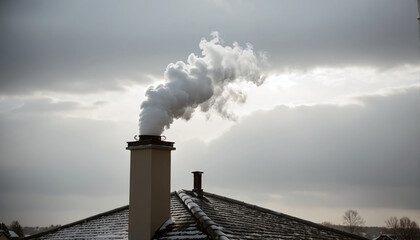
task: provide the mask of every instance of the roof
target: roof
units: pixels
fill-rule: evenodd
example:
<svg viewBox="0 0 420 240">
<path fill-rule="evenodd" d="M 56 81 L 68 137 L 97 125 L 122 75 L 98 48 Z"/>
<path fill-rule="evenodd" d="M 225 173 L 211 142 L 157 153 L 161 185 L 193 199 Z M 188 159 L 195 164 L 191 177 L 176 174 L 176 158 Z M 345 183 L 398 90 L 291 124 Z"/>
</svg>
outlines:
<svg viewBox="0 0 420 240">
<path fill-rule="evenodd" d="M 327 240 L 334 239 L 367 239 L 362 237 L 277 212 L 221 196 L 205 192 L 203 198 L 199 198 L 192 192 L 184 190 L 171 193 L 171 221 L 169 221 L 156 232 L 154 239 L 218 239 L 222 240 L 235 239 L 321 239 Z M 31 236 L 24 239 L 111 239 L 128 239 L 128 205 L 104 213 L 50 230 L 46 232 Z"/>
<path fill-rule="evenodd" d="M 9 231 L 10 237 L 13 238 L 19 238 L 19 237 L 14 231 L 10 230 Z"/>
<path fill-rule="evenodd" d="M 58 240 L 73 239 L 128 239 L 128 221 L 129 205 L 106 212 L 72 223 L 41 233 L 24 238 L 26 239 L 52 239 Z M 173 223 L 164 230 L 166 231 L 160 231 L 160 239 L 171 239 L 170 236 L 177 236 L 177 239 L 195 239 L 191 236 L 200 236 L 196 239 L 206 239 L 207 235 L 201 232 L 198 225 L 193 217 L 185 207 L 175 192 L 171 193 L 171 214 Z"/>
<path fill-rule="evenodd" d="M 390 234 L 381 234 L 381 235 L 374 239 L 375 240 L 395 240 L 396 238 L 396 237 Z"/>
<path fill-rule="evenodd" d="M 84 219 L 65 225 L 37 234 L 24 238 L 27 239 L 128 239 L 128 231 L 127 233 L 128 225 L 128 206 L 125 206 L 106 212 Z"/>
<path fill-rule="evenodd" d="M 13 231 L 8 229 L 6 225 L 4 223 L 0 223 L 0 236 L 4 235 L 6 238 L 7 239 L 16 239 L 20 237 Z"/>
</svg>

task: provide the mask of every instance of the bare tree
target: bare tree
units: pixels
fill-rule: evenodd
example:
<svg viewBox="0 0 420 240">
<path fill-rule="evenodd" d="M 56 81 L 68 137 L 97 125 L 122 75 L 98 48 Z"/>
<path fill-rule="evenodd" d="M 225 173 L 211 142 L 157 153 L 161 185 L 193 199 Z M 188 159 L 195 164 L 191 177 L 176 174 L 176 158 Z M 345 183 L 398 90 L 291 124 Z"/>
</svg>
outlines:
<svg viewBox="0 0 420 240">
<path fill-rule="evenodd" d="M 356 210 L 352 210 L 352 209 L 346 211 L 343 216 L 343 224 L 347 226 L 348 226 L 350 234 L 351 233 L 353 233 L 357 227 L 360 227 L 364 225 L 365 223 L 364 219 L 362 218 Z"/>
<path fill-rule="evenodd" d="M 409 240 L 414 239 L 414 238 L 416 234 L 416 230 L 419 228 L 417 223 L 415 221 L 411 221 L 408 217 L 402 217 L 399 222 L 400 228 L 399 230 L 401 238 Z"/>
<path fill-rule="evenodd" d="M 415 221 L 411 221 L 411 219 L 407 217 L 402 217 L 399 221 L 397 217 L 392 217 L 385 221 L 388 232 L 393 234 L 399 238 L 397 239 L 406 240 L 411 240 L 415 238 L 419 230 L 418 231 L 419 226 L 418 225 Z"/>
<path fill-rule="evenodd" d="M 394 217 L 391 217 L 387 220 L 385 222 L 387 230 L 387 232 L 388 232 L 392 234 L 397 235 L 397 233 L 399 226 L 399 221 L 397 217 L 393 216 Z"/>
</svg>

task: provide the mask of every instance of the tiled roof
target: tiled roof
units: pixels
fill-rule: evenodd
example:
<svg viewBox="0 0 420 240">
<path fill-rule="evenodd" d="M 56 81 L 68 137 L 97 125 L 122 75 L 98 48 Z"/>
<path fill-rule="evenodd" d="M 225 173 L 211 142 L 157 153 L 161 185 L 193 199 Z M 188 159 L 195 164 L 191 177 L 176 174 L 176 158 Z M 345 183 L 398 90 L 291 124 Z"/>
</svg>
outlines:
<svg viewBox="0 0 420 240">
<path fill-rule="evenodd" d="M 13 231 L 8 229 L 6 225 L 4 223 L 0 223 L 0 235 L 0 239 L 18 239 L 20 237 Z M 1 236 L 4 235 L 4 237 L 2 238 Z"/>
<path fill-rule="evenodd" d="M 199 198 L 189 191 L 182 190 L 171 194 L 171 210 L 172 222 L 156 232 L 154 239 L 218 239 L 222 240 L 235 239 L 323 239 L 327 240 L 338 239 L 342 240 L 357 239 L 366 239 L 358 236 L 337 230 L 284 214 L 235 200 L 209 193 L 204 193 L 204 198 Z M 101 214 L 36 235 L 25 239 L 128 239 L 128 205 L 105 213 Z"/>
<path fill-rule="evenodd" d="M 30 236 L 24 239 L 61 239 L 59 240 L 68 239 L 128 239 L 128 216 L 129 210 L 128 205 L 123 207 L 119 208 L 103 213 L 72 223 L 34 235 Z"/>
<path fill-rule="evenodd" d="M 10 230 L 9 231 L 10 237 L 13 238 L 19 238 L 19 234 L 18 236 L 14 231 Z"/>
<path fill-rule="evenodd" d="M 208 193 L 204 193 L 204 198 L 190 197 L 191 201 L 198 206 L 208 217 L 199 221 L 204 222 L 211 220 L 220 231 L 220 236 L 224 236 L 225 239 L 323 239 L 327 240 L 338 239 L 366 239 L 361 237 L 317 224 L 281 213 L 217 195 Z M 190 196 L 193 194 L 183 191 L 179 195 L 185 194 Z"/>
<path fill-rule="evenodd" d="M 381 234 L 381 235 L 374 239 L 375 240 L 393 240 L 398 239 L 394 236 L 389 234 Z"/>
<path fill-rule="evenodd" d="M 178 196 L 177 194 L 173 194 L 171 198 L 171 216 L 173 224 L 169 225 L 165 229 L 156 232 L 154 239 L 163 239 L 161 240 L 170 239 L 210 239 L 207 234 L 203 233 L 199 225 Z"/>
<path fill-rule="evenodd" d="M 27 237 L 24 239 L 55 240 L 86 239 L 128 239 L 128 220 L 129 206 L 125 206 L 97 215 L 69 224 L 42 233 Z M 156 233 L 156 239 L 208 239 L 208 236 L 202 232 L 194 218 L 183 204 L 180 198 L 175 193 L 171 193 L 171 214 L 173 223 L 163 230 Z"/>
</svg>

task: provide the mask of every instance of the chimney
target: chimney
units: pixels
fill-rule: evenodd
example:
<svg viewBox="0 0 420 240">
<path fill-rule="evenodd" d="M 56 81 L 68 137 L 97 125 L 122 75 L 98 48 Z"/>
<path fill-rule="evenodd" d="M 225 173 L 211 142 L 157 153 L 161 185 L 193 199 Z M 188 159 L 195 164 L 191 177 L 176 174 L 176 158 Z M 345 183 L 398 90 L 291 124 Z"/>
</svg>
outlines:
<svg viewBox="0 0 420 240">
<path fill-rule="evenodd" d="M 198 197 L 203 197 L 202 180 L 202 176 L 203 172 L 199 171 L 195 171 L 191 173 L 193 173 L 194 181 L 193 191 L 197 196 Z"/>
<path fill-rule="evenodd" d="M 139 141 L 128 142 L 127 150 L 130 150 L 130 186 L 129 209 L 129 219 L 128 234 L 130 240 L 146 239 L 150 240 L 161 225 L 170 218 L 170 181 L 171 159 L 171 151 L 175 150 L 173 142 L 162 141 L 161 136 L 145 135 L 140 135 Z"/>
</svg>

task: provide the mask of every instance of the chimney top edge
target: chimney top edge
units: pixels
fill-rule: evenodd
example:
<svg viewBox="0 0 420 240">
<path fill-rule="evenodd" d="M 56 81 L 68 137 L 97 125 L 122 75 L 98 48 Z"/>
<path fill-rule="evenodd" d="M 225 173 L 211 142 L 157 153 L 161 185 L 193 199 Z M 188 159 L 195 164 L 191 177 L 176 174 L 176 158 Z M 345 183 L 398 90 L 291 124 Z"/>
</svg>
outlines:
<svg viewBox="0 0 420 240">
<path fill-rule="evenodd" d="M 126 150 L 131 150 L 148 149 L 152 149 L 169 150 L 176 150 L 176 148 L 175 147 L 162 145 L 148 144 L 149 145 L 144 145 L 130 146 L 126 147 Z"/>
<path fill-rule="evenodd" d="M 134 149 L 153 148 L 168 149 L 172 150 L 176 149 L 172 146 L 174 146 L 174 142 L 164 141 L 162 141 L 160 136 L 150 136 L 150 139 L 148 136 L 144 137 L 143 138 L 140 134 L 140 139 L 136 141 L 127 142 L 127 148 L 125 149 Z"/>
</svg>

